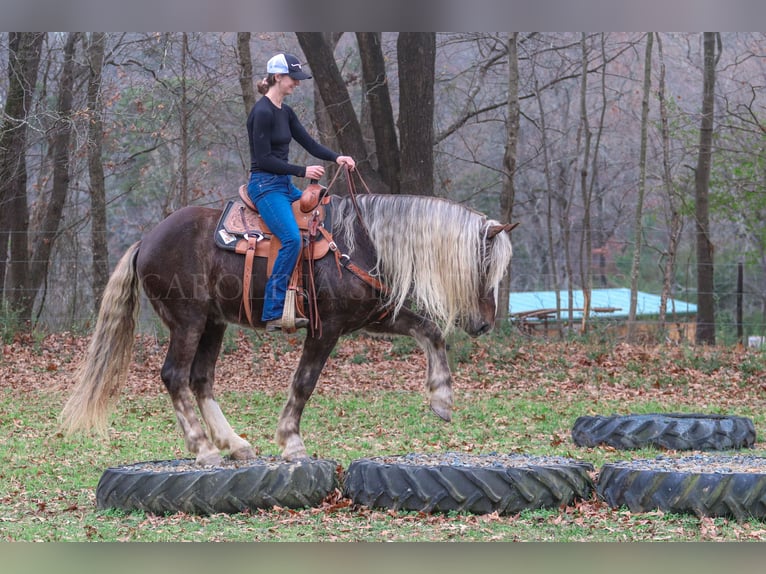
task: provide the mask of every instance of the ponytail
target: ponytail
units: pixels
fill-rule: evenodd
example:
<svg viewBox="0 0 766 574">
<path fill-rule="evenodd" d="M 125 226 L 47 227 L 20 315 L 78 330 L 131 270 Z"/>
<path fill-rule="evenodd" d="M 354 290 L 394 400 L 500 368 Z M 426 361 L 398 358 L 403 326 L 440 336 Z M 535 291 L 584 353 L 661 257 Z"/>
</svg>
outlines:
<svg viewBox="0 0 766 574">
<path fill-rule="evenodd" d="M 269 73 L 266 77 L 262 78 L 256 85 L 256 89 L 261 95 L 265 95 L 268 90 L 271 86 L 275 85 L 276 81 L 275 74 Z"/>
</svg>

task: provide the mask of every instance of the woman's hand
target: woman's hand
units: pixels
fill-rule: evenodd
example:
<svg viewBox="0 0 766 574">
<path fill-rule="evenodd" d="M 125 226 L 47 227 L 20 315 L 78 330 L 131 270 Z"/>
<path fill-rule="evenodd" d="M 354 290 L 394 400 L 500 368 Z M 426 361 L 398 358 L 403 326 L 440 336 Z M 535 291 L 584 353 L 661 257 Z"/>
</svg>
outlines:
<svg viewBox="0 0 766 574">
<path fill-rule="evenodd" d="M 319 165 L 311 165 L 306 167 L 305 177 L 309 179 L 316 180 L 321 179 L 325 172 L 324 166 Z"/>
<path fill-rule="evenodd" d="M 353 171 L 355 167 L 355 162 L 351 156 L 337 156 L 336 163 L 341 166 L 348 166 L 349 170 Z"/>
</svg>

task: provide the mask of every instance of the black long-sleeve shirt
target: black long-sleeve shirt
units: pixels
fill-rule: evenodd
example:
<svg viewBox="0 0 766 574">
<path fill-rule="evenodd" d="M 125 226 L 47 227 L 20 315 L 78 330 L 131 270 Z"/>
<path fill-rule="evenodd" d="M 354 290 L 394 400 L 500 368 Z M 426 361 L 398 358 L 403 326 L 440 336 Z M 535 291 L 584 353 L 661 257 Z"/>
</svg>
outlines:
<svg viewBox="0 0 766 574">
<path fill-rule="evenodd" d="M 289 144 L 293 138 L 311 155 L 320 159 L 334 162 L 339 155 L 314 140 L 303 127 L 292 108 L 283 102 L 281 108 L 274 105 L 269 98 L 264 96 L 259 99 L 253 107 L 248 117 L 247 125 L 251 158 L 251 172 L 263 171 L 282 175 L 287 174 L 305 178 L 306 167 L 292 164 L 288 162 Z"/>
</svg>

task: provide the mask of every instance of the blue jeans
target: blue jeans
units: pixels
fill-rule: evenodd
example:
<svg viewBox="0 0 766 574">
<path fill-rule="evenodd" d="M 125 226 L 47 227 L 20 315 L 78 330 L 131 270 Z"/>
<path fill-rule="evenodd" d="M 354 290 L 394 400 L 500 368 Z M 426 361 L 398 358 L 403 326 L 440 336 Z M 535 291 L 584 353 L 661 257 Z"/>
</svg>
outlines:
<svg viewBox="0 0 766 574">
<path fill-rule="evenodd" d="M 282 318 L 283 310 L 289 281 L 298 259 L 303 244 L 299 229 L 292 212 L 291 204 L 302 196 L 302 192 L 293 184 L 290 175 L 278 175 L 262 172 L 251 173 L 248 188 L 248 195 L 256 206 L 262 218 L 275 236 L 280 240 L 282 245 L 277 254 L 271 275 L 266 283 L 264 304 L 261 318 L 264 322 Z"/>
</svg>

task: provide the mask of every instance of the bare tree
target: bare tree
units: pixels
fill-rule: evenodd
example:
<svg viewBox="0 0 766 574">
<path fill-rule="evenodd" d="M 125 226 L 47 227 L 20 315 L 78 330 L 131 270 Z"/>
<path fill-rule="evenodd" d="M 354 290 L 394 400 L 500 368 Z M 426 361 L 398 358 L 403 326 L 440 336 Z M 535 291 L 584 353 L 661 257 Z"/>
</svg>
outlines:
<svg viewBox="0 0 766 574">
<path fill-rule="evenodd" d="M 386 68 L 381 46 L 381 33 L 377 32 L 356 34 L 361 59 L 365 94 L 369 106 L 372 128 L 376 144 L 375 155 L 377 160 L 378 170 L 384 182 L 389 186 L 391 193 L 399 193 L 400 161 L 399 148 Z"/>
<path fill-rule="evenodd" d="M 541 135 L 541 146 L 543 158 L 543 169 L 545 180 L 545 227 L 547 243 L 549 273 L 551 277 L 552 285 L 555 295 L 557 319 L 560 319 L 561 302 L 560 297 L 560 288 L 557 264 L 557 259 L 555 255 L 554 220 L 554 187 L 548 151 L 549 147 L 546 124 L 546 115 L 541 96 L 541 92 L 535 89 L 539 115 L 539 127 Z"/>
<path fill-rule="evenodd" d="M 398 185 L 402 193 L 433 194 L 433 133 L 435 38 L 434 33 L 418 34 L 400 34 L 396 53 L 407 54 L 398 59 L 400 77 L 406 75 L 408 86 L 400 90 L 398 127 L 400 143 L 398 161 L 400 167 Z M 340 149 L 345 153 L 355 157 L 358 168 L 373 192 L 387 193 L 392 190 L 378 170 L 382 167 L 386 170 L 386 177 L 393 177 L 396 161 L 390 158 L 381 163 L 378 155 L 378 169 L 372 160 L 377 154 L 368 149 L 364 139 L 360 121 L 355 112 L 349 93 L 333 56 L 333 51 L 326 35 L 319 33 L 297 33 L 298 40 L 311 69 L 319 93 L 333 125 Z M 376 89 L 373 94 L 367 94 L 375 141 L 376 152 L 387 154 L 395 153 L 395 139 L 396 127 L 393 123 L 393 114 L 388 112 L 387 90 Z M 366 89 L 379 80 L 380 63 L 383 59 L 380 42 L 376 42 L 374 36 L 361 35 L 364 53 L 362 63 Z"/>
<path fill-rule="evenodd" d="M 653 45 L 653 33 L 648 33 L 646 39 L 646 43 L 641 123 L 641 138 L 639 160 L 639 175 L 637 200 L 634 220 L 635 232 L 635 238 L 631 272 L 631 289 L 628 325 L 628 340 L 635 339 L 638 284 L 638 279 L 640 264 L 643 230 L 642 222 L 646 180 L 647 133 L 648 127 L 649 101 L 651 86 L 652 55 Z"/>
<path fill-rule="evenodd" d="M 664 256 L 663 283 L 661 295 L 658 324 L 658 330 L 661 335 L 665 332 L 667 309 L 667 303 L 672 291 L 672 285 L 676 259 L 682 228 L 682 220 L 680 212 L 680 201 L 674 188 L 670 166 L 670 139 L 665 80 L 666 69 L 661 37 L 656 32 L 660 72 L 658 90 L 658 95 L 660 112 L 663 167 L 662 178 L 669 214 L 668 245 Z"/>
<path fill-rule="evenodd" d="M 0 137 L 0 231 L 0 292 L 11 308 L 17 309 L 30 296 L 29 287 L 27 229 L 29 219 L 27 199 L 27 179 L 26 160 L 28 119 L 32 106 L 42 47 L 46 34 L 38 32 L 9 32 L 8 89 L 4 115 L 5 119 Z"/>
<path fill-rule="evenodd" d="M 580 129 L 583 135 L 584 143 L 580 165 L 580 184 L 583 214 L 580 256 L 582 293 L 583 293 L 583 306 L 581 327 L 583 332 L 587 332 L 588 318 L 590 313 L 591 287 L 591 258 L 590 254 L 592 249 L 591 226 L 591 189 L 588 185 L 588 167 L 590 159 L 592 134 L 588 116 L 587 96 L 588 62 L 588 50 L 586 38 L 586 34 L 582 32 L 581 39 L 582 73 L 580 84 Z"/>
<path fill-rule="evenodd" d="M 26 319 L 31 317 L 36 294 L 46 282 L 52 248 L 58 236 L 64 206 L 69 192 L 70 176 L 70 146 L 73 128 L 72 118 L 75 76 L 76 72 L 75 54 L 81 33 L 72 32 L 67 35 L 63 53 L 63 61 L 58 91 L 57 118 L 51 130 L 50 147 L 53 158 L 53 169 L 52 188 L 45 206 L 41 228 L 37 231 L 35 240 L 31 242 L 33 256 L 29 268 L 31 290 L 19 308 L 22 316 Z"/>
<path fill-rule="evenodd" d="M 709 205 L 709 188 L 711 168 L 714 108 L 715 68 L 717 59 L 716 54 L 716 32 L 704 32 L 703 37 L 703 53 L 704 51 L 702 109 L 700 125 L 698 158 L 695 174 L 695 208 L 696 226 L 698 307 L 695 340 L 698 344 L 715 344 L 714 260 L 713 253 L 713 246 L 710 236 Z"/>
<path fill-rule="evenodd" d="M 313 78 L 322 100 L 334 127 L 339 145 L 342 152 L 355 158 L 360 173 L 374 190 L 380 190 L 387 187 L 372 166 L 367 148 L 365 144 L 360 123 L 353 107 L 349 93 L 333 55 L 333 51 L 324 33 L 297 33 L 297 38 L 312 71 Z"/>
<path fill-rule="evenodd" d="M 517 154 L 520 118 L 519 93 L 518 40 L 518 32 L 513 32 L 508 35 L 507 41 L 508 65 L 508 98 L 506 128 L 506 142 L 503 159 L 503 187 L 500 198 L 501 218 L 503 222 L 512 222 L 515 199 L 515 174 L 517 162 Z M 511 266 L 500 284 L 498 296 L 498 319 L 507 319 L 508 314 L 511 286 Z"/>
<path fill-rule="evenodd" d="M 435 33 L 430 32 L 418 33 L 403 32 L 398 35 L 397 48 L 398 66 L 400 81 L 399 109 L 400 161 L 400 192 L 408 194 L 434 195 L 434 171 L 433 159 L 434 129 L 433 125 L 434 107 Z"/>
<path fill-rule="evenodd" d="M 107 283 L 109 274 L 108 255 L 105 177 L 102 157 L 104 136 L 103 105 L 101 90 L 103 65 L 105 56 L 106 34 L 102 32 L 92 32 L 88 38 L 87 59 L 89 70 L 87 93 L 87 104 L 90 120 L 88 124 L 88 164 L 91 206 L 91 229 L 94 311 L 98 312 L 103 291 Z"/>
<path fill-rule="evenodd" d="M 237 35 L 237 49 L 239 68 L 239 79 L 245 110 L 245 117 L 247 117 L 255 103 L 254 77 L 253 74 L 252 55 L 250 46 L 251 32 L 239 32 Z"/>
</svg>

